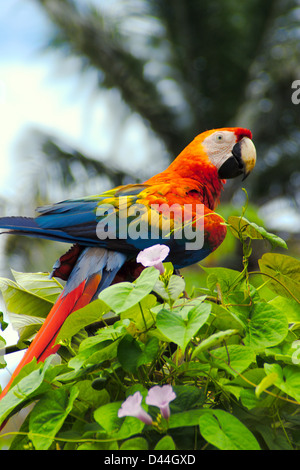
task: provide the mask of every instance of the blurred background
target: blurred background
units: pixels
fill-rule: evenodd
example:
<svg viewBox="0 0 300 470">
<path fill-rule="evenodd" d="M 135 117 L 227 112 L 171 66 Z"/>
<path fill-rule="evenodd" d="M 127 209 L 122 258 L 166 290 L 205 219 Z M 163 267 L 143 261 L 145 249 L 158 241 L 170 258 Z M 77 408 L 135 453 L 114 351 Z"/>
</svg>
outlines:
<svg viewBox="0 0 300 470">
<path fill-rule="evenodd" d="M 246 127 L 252 130 L 258 156 L 257 168 L 246 181 L 228 181 L 219 211 L 226 219 L 230 215 L 239 215 L 246 198 L 241 186 L 247 190 L 250 202 L 246 217 L 285 239 L 289 248 L 288 254 L 300 258 L 300 103 L 300 62 L 300 0 L 171 0 L 8 0 L 0 5 L 0 215 L 34 215 L 35 207 L 50 202 L 99 193 L 116 185 L 143 181 L 166 167 L 196 135 L 207 129 L 228 126 Z M 53 242 L 1 235 L 0 240 L 0 276 L 11 277 L 10 268 L 19 271 L 50 271 L 54 262 L 69 247 Z M 202 263 L 239 269 L 242 265 L 241 247 L 229 233 L 223 245 Z M 203 282 L 200 267 L 183 270 L 188 291 Z M 7 355 L 8 370 L 1 370 L 0 382 L 4 386 L 21 353 Z M 271 247 L 261 241 L 254 246 L 250 269 L 256 267 L 257 259 Z M 9 345 L 17 341 L 9 327 L 3 334 Z"/>
<path fill-rule="evenodd" d="M 142 181 L 165 168 L 178 153 L 199 133 L 212 127 L 237 126 L 251 128 L 258 155 L 257 168 L 246 181 L 228 181 L 219 211 L 224 216 L 240 214 L 246 198 L 241 186 L 247 189 L 250 203 L 246 216 L 287 240 L 290 255 L 300 257 L 300 104 L 293 104 L 292 95 L 300 97 L 292 86 L 295 80 L 300 80 L 300 0 L 254 0 L 250 2 L 214 0 L 10 0 L 0 5 L 0 215 L 33 215 L 36 206 L 68 198 L 99 193 L 116 185 Z M 10 276 L 10 268 L 21 271 L 50 271 L 53 263 L 68 247 L 50 242 L 14 237 L 0 236 L 0 276 Z M 240 249 L 230 234 L 221 248 L 204 262 L 236 268 L 241 268 Z M 259 243 L 253 257 L 253 266 L 262 252 L 270 248 Z"/>
</svg>

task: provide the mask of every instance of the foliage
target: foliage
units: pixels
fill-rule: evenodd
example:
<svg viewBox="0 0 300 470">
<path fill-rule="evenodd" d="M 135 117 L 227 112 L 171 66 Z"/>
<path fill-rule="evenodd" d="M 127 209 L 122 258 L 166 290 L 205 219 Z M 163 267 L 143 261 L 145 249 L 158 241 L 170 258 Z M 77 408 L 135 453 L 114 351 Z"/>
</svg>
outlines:
<svg viewBox="0 0 300 470">
<path fill-rule="evenodd" d="M 61 137 L 44 134 L 45 130 L 37 129 L 27 136 L 33 146 L 21 145 L 21 158 L 14 176 L 22 182 L 15 194 L 12 210 L 7 199 L 7 213 L 29 214 L 37 205 L 101 192 L 109 187 L 130 182 L 144 181 L 165 167 L 198 133 L 209 128 L 232 125 L 251 128 L 259 159 L 255 171 L 246 182 L 253 203 L 260 206 L 270 199 L 285 195 L 296 209 L 299 198 L 299 182 L 298 159 L 300 143 L 299 122 L 299 107 L 291 102 L 292 83 L 299 78 L 299 5 L 297 0 L 275 0 L 244 2 L 236 0 L 198 0 L 163 2 L 155 0 L 102 1 L 80 2 L 73 0 L 34 0 L 54 25 L 52 37 L 44 37 L 49 49 L 55 48 L 69 60 L 82 64 L 80 70 L 93 91 L 83 119 L 86 132 L 100 110 L 104 117 L 99 128 L 99 151 L 93 157 L 86 148 L 73 148 Z M 38 242 L 34 256 L 30 256 L 29 241 L 9 238 L 5 248 L 10 257 L 9 264 L 21 271 L 37 271 L 46 264 L 42 260 L 49 257 L 50 246 L 45 247 L 42 240 Z M 228 181 L 221 201 L 231 201 L 240 181 Z M 275 213 L 271 219 L 280 231 L 282 219 Z M 295 238 L 295 253 L 299 253 L 297 234 Z M 221 250 L 228 248 L 224 243 Z"/>
<path fill-rule="evenodd" d="M 205 268 L 206 284 L 198 296 L 187 296 L 183 278 L 173 273 L 173 266 L 166 262 L 163 276 L 155 267 L 146 268 L 134 283 L 124 282 L 113 285 L 101 292 L 98 299 L 68 317 L 56 340 L 61 343 L 62 364 L 53 364 L 50 357 L 43 364 L 33 361 L 25 366 L 0 404 L 0 423 L 30 403 L 36 403 L 18 432 L 6 433 L 15 435 L 10 449 L 131 449 L 157 449 L 161 450 L 188 449 L 271 449 L 300 449 L 299 419 L 300 403 L 299 355 L 300 333 L 300 262 L 292 257 L 277 253 L 265 253 L 259 261 L 259 271 L 248 271 L 252 239 L 267 239 L 276 247 L 284 247 L 284 241 L 245 219 L 243 210 L 242 217 L 230 219 L 230 228 L 243 245 L 243 272 L 224 268 Z M 26 321 L 22 328 L 22 342 L 28 338 L 50 308 L 62 286 L 54 280 L 49 280 L 45 274 L 30 274 L 14 273 L 15 281 L 1 279 L 1 288 L 8 310 Z M 153 419 L 153 425 L 147 425 L 134 416 L 118 417 L 118 411 L 126 398 L 138 391 L 145 397 L 152 386 L 171 384 L 177 397 L 170 404 L 170 419 L 164 419 L 155 406 L 143 405 Z M 100 321 L 102 325 L 93 336 L 88 336 L 85 326 Z"/>
<path fill-rule="evenodd" d="M 116 2 L 114 8 L 106 9 L 105 2 L 82 6 L 73 0 L 36 0 L 56 26 L 51 45 L 66 54 L 79 57 L 83 70 L 89 68 L 98 72 L 98 88 L 102 90 L 117 89 L 129 113 L 135 112 L 150 126 L 155 136 L 165 145 L 172 160 L 194 136 L 205 129 L 227 126 L 231 123 L 251 128 L 261 161 L 249 184 L 253 189 L 253 199 L 264 198 L 266 193 L 266 179 L 272 183 L 273 196 L 279 194 L 292 194 L 298 191 L 299 181 L 293 174 L 297 165 L 297 158 L 299 151 L 299 115 L 297 107 L 291 100 L 293 80 L 298 79 L 299 47 L 298 23 L 299 17 L 299 3 L 295 0 L 276 0 L 244 2 L 233 0 L 225 2 L 221 0 L 199 1 L 199 0 L 163 2 L 157 0 Z M 124 112 L 121 104 L 120 113 Z"/>
</svg>

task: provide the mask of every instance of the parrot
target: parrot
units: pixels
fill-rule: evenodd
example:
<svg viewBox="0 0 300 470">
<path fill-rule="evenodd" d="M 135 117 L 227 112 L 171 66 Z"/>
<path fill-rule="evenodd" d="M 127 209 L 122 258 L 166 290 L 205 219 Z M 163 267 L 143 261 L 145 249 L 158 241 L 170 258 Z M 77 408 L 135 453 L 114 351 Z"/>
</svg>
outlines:
<svg viewBox="0 0 300 470">
<path fill-rule="evenodd" d="M 44 361 L 48 356 L 57 352 L 61 345 L 55 343 L 56 337 L 66 318 L 72 313 L 96 299 L 101 291 L 113 283 L 136 278 L 144 267 L 135 261 L 139 252 L 157 244 L 163 244 L 169 247 L 169 253 L 165 261 L 172 262 L 176 270 L 198 263 L 216 249 L 223 241 L 226 235 L 226 225 L 223 218 L 215 212 L 226 180 L 240 176 L 245 179 L 256 165 L 256 151 L 250 130 L 239 127 L 226 127 L 204 131 L 198 135 L 172 162 L 165 170 L 142 183 L 122 185 L 97 195 L 68 200 L 37 208 L 38 217 L 0 217 L 0 228 L 6 233 L 42 238 L 70 244 L 70 248 L 54 265 L 51 275 L 67 282 L 46 319 L 0 395 L 0 400 L 4 397 L 22 368 L 34 359 Z M 192 236 L 196 240 L 198 232 L 202 234 L 201 243 L 191 242 Z M 184 232 L 188 226 L 193 231 Z"/>
</svg>

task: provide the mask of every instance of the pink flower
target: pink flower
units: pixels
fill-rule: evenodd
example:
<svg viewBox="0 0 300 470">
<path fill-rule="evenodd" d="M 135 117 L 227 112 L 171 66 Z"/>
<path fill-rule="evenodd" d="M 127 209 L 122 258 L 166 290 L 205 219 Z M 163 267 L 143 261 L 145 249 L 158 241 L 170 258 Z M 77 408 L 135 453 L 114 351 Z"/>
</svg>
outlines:
<svg viewBox="0 0 300 470">
<path fill-rule="evenodd" d="M 152 419 L 150 415 L 141 407 L 142 397 L 141 392 L 136 392 L 135 394 L 128 397 L 123 403 L 121 407 L 118 411 L 118 416 L 119 418 L 127 416 L 131 416 L 135 417 L 139 419 L 146 424 L 151 425 L 152 423 Z"/>
<path fill-rule="evenodd" d="M 155 386 L 150 389 L 146 398 L 146 404 L 156 406 L 160 408 L 161 414 L 167 420 L 170 416 L 170 412 L 169 403 L 177 397 L 171 385 L 165 385 L 161 387 L 159 386 Z"/>
<path fill-rule="evenodd" d="M 157 244 L 153 246 L 145 249 L 140 252 L 137 257 L 136 261 L 146 267 L 153 266 L 159 270 L 162 275 L 164 272 L 164 268 L 162 262 L 169 254 L 170 248 L 165 245 Z"/>
</svg>

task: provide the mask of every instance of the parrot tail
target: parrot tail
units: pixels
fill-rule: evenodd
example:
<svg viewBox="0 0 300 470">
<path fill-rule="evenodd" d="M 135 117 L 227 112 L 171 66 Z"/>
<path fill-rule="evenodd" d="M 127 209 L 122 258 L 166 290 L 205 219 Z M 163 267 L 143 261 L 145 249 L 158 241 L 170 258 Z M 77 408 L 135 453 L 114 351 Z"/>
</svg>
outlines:
<svg viewBox="0 0 300 470">
<path fill-rule="evenodd" d="M 76 264 L 71 273 L 64 289 L 55 303 L 38 333 L 13 373 L 9 382 L 0 395 L 0 400 L 4 397 L 10 388 L 12 383 L 23 367 L 34 359 L 35 357 L 37 361 L 44 361 L 49 356 L 56 353 L 61 345 L 54 343 L 59 331 L 66 318 L 73 312 L 83 307 L 96 298 L 100 291 L 109 286 L 117 273 L 126 260 L 126 256 L 118 252 L 109 251 L 103 248 L 85 248 L 80 255 Z"/>
<path fill-rule="evenodd" d="M 0 233 L 11 234 L 16 234 L 25 235 L 30 237 L 41 238 L 57 241 L 68 243 L 72 243 L 73 238 L 66 233 L 61 230 L 49 229 L 45 229 L 39 226 L 34 218 L 26 217 L 10 216 L 12 217 L 0 217 L 0 225 L 1 229 L 7 230 Z"/>
</svg>

